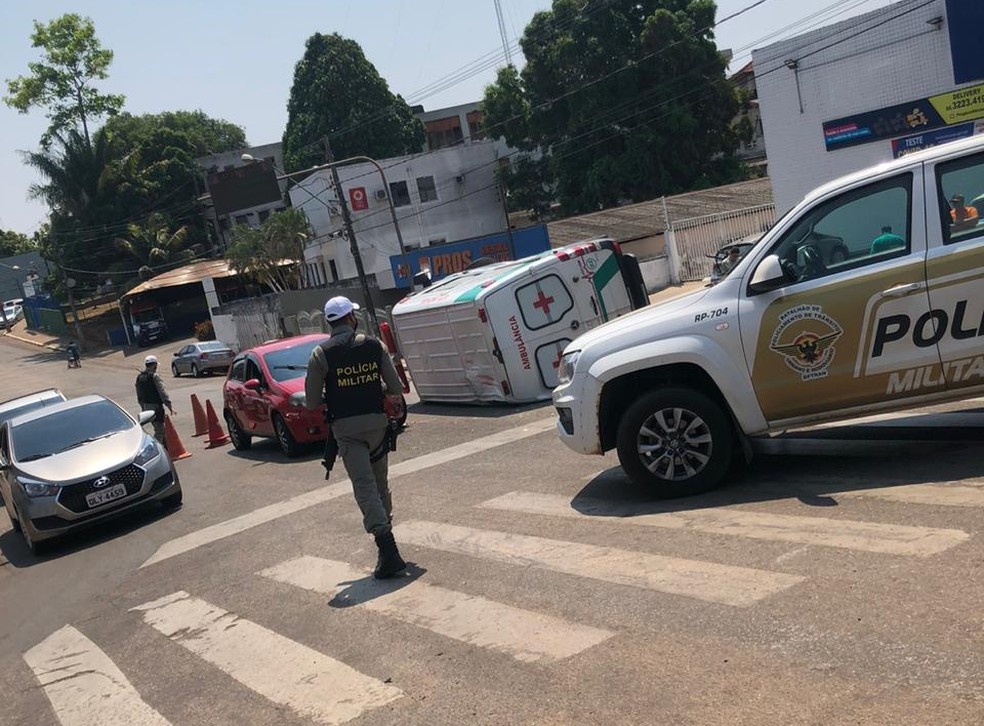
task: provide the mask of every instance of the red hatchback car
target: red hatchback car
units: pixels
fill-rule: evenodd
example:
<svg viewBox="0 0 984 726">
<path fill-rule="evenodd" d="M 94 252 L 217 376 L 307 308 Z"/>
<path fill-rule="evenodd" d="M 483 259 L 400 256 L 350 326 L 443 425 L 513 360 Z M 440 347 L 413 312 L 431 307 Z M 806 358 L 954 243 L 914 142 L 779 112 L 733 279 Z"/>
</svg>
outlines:
<svg viewBox="0 0 984 726">
<path fill-rule="evenodd" d="M 328 340 L 329 336 L 324 334 L 312 334 L 270 342 L 240 353 L 233 361 L 223 388 L 224 417 L 232 443 L 239 450 L 249 449 L 254 436 L 275 438 L 284 454 L 290 457 L 298 455 L 305 444 L 327 439 L 328 427 L 324 419 L 323 409 L 310 411 L 302 404 L 307 363 L 314 347 Z"/>
<path fill-rule="evenodd" d="M 308 360 L 313 349 L 330 338 L 325 334 L 311 334 L 269 342 L 238 354 L 230 367 L 223 389 L 223 413 L 231 440 L 236 449 L 245 450 L 251 447 L 253 437 L 271 437 L 276 439 L 283 453 L 290 458 L 302 453 L 305 444 L 323 441 L 327 438 L 329 429 L 324 419 L 324 406 L 311 412 L 303 404 L 305 378 Z M 387 402 L 387 413 L 402 424 L 407 416 L 405 401 L 401 397 L 396 403 Z"/>
</svg>

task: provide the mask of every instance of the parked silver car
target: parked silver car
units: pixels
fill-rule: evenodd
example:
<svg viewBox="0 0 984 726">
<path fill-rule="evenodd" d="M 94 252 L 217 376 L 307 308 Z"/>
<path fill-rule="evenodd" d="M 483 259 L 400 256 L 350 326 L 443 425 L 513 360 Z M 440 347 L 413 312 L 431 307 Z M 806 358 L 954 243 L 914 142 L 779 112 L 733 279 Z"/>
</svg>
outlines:
<svg viewBox="0 0 984 726">
<path fill-rule="evenodd" d="M 174 377 L 178 377 L 186 372 L 194 377 L 217 370 L 226 373 L 234 357 L 234 351 L 227 345 L 219 341 L 207 341 L 184 346 L 174 353 L 171 365 L 171 370 Z"/>
<path fill-rule="evenodd" d="M 179 506 L 183 497 L 179 480 L 168 453 L 140 427 L 152 418 L 153 412 L 142 412 L 138 421 L 112 401 L 102 396 L 89 395 L 18 415 L 0 425 L 0 490 L 14 529 L 22 532 L 29 549 L 36 554 L 51 539 L 83 526 L 91 525 L 122 513 L 144 502 L 155 500 L 170 508 Z"/>
</svg>

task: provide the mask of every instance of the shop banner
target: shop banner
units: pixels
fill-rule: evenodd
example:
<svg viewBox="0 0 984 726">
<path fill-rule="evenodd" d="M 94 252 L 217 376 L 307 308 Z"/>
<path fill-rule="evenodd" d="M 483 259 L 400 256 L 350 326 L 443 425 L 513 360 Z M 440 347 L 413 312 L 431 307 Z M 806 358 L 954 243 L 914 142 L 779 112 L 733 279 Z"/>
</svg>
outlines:
<svg viewBox="0 0 984 726">
<path fill-rule="evenodd" d="M 520 259 L 549 250 L 550 246 L 546 224 L 513 230 L 512 238 L 505 232 L 444 244 L 415 249 L 407 253 L 406 260 L 410 267 L 411 275 L 407 276 L 403 255 L 392 255 L 390 261 L 396 286 L 400 288 L 410 288 L 410 277 L 425 269 L 430 270 L 432 282 L 463 270 L 470 264 L 482 258 L 490 258 L 498 262 Z"/>
<path fill-rule="evenodd" d="M 984 84 L 973 86 L 873 111 L 865 112 L 829 121 L 823 123 L 824 142 L 827 152 L 908 134 L 925 132 L 984 117 Z"/>
<path fill-rule="evenodd" d="M 974 121 L 953 126 L 892 140 L 893 158 L 899 158 L 913 152 L 974 135 L 975 131 Z"/>
</svg>

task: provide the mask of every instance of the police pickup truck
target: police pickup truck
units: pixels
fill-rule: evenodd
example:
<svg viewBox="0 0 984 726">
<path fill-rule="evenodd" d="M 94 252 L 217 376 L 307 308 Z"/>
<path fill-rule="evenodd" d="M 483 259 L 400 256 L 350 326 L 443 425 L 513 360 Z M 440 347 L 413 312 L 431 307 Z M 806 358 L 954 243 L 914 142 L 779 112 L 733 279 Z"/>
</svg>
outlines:
<svg viewBox="0 0 984 726">
<path fill-rule="evenodd" d="M 777 222 L 718 285 L 620 318 L 583 334 L 564 351 L 554 396 L 560 439 L 575 452 L 600 455 L 614 448 L 627 475 L 659 497 L 683 496 L 710 489 L 725 478 L 732 456 L 754 435 L 836 419 L 975 396 L 984 392 L 984 223 L 984 139 L 980 136 L 927 149 L 821 186 Z M 817 240 L 841 239 L 848 255 L 836 260 L 824 255 Z"/>
</svg>

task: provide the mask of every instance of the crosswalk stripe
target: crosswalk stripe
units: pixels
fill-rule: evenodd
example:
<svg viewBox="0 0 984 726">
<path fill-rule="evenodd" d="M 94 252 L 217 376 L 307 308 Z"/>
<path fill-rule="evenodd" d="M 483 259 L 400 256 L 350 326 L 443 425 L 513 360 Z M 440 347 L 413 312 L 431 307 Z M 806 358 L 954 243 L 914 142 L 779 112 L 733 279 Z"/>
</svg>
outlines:
<svg viewBox="0 0 984 726">
<path fill-rule="evenodd" d="M 926 557 L 937 554 L 967 540 L 970 536 L 962 530 L 863 522 L 858 521 L 765 513 L 722 508 L 654 513 L 644 513 L 640 505 L 585 498 L 578 500 L 578 509 L 574 509 L 569 497 L 528 492 L 512 492 L 480 504 L 482 508 L 620 524 L 689 530 L 715 534 L 741 536 L 753 539 L 815 545 L 888 554 Z"/>
<path fill-rule="evenodd" d="M 334 484 L 258 509 L 254 511 L 182 536 L 165 543 L 147 560 L 140 567 L 148 566 L 280 518 L 351 493 L 351 484 L 347 479 Z M 493 448 L 512 443 L 556 428 L 556 417 L 531 422 L 517 427 L 389 466 L 389 480 L 428 468 L 440 465 Z"/>
<path fill-rule="evenodd" d="M 365 712 L 400 698 L 403 694 L 399 689 L 363 674 L 343 663 L 182 591 L 130 609 L 142 613 L 146 623 L 257 693 L 302 715 L 324 724 L 340 724 L 356 718 Z"/>
<path fill-rule="evenodd" d="M 609 631 L 573 623 L 551 616 L 522 609 L 487 599 L 416 581 L 375 581 L 368 574 L 345 563 L 309 556 L 303 556 L 262 571 L 262 576 L 330 597 L 343 597 L 342 604 L 356 605 L 465 643 L 503 653 L 523 662 L 554 661 L 569 657 L 606 640 L 615 634 Z"/>
<path fill-rule="evenodd" d="M 169 721 L 142 699 L 123 673 L 101 649 L 74 627 L 66 625 L 23 654 L 24 659 L 42 685 L 61 726 L 169 726 Z"/>
<path fill-rule="evenodd" d="M 748 606 L 806 580 L 801 576 L 671 557 L 572 542 L 423 521 L 410 521 L 395 528 L 396 539 L 400 542 L 512 564 L 540 567 L 547 570 L 739 607 Z"/>
<path fill-rule="evenodd" d="M 932 483 L 879 487 L 870 489 L 841 491 L 836 494 L 839 496 L 865 498 L 875 498 L 890 501 L 918 504 L 940 506 L 984 507 L 984 484 L 960 483 Z"/>
</svg>

